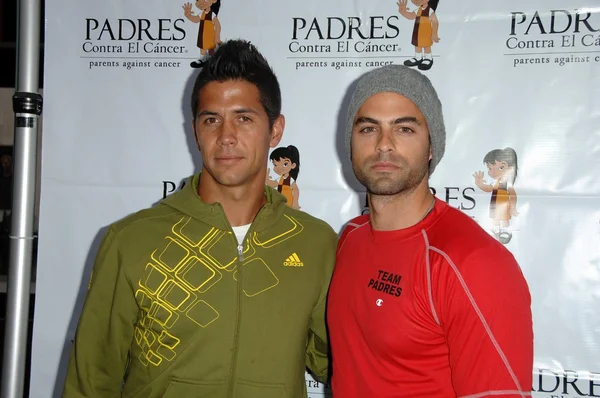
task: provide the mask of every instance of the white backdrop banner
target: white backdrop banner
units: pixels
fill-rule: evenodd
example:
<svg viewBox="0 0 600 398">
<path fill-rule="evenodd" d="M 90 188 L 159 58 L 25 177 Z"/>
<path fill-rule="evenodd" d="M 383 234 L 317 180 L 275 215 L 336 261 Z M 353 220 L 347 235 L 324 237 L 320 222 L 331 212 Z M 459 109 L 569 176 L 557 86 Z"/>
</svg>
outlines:
<svg viewBox="0 0 600 398">
<path fill-rule="evenodd" d="M 302 166 L 297 179 L 301 209 L 324 220 L 338 231 L 347 220 L 365 211 L 365 193 L 352 174 L 341 134 L 350 85 L 363 72 L 383 64 L 400 64 L 415 56 L 417 44 L 434 60 L 427 73 L 441 96 L 448 133 L 447 152 L 430 181 L 437 197 L 468 214 L 512 251 L 521 265 L 532 293 L 535 336 L 533 397 L 600 397 L 600 5 L 597 0 L 470 1 L 431 1 L 427 12 L 409 0 L 403 16 L 396 0 L 337 1 L 223 0 L 212 22 L 202 27 L 206 39 L 218 27 L 221 40 L 240 37 L 254 42 L 271 63 L 281 82 L 286 128 L 281 147 L 296 146 Z M 185 16 L 185 7 L 198 16 L 203 2 L 189 3 L 159 0 L 140 2 L 55 0 L 46 4 L 45 98 L 40 229 L 31 390 L 31 397 L 60 396 L 68 357 L 98 243 L 108 224 L 152 204 L 180 188 L 182 180 L 200 168 L 200 158 L 192 137 L 189 98 L 196 70 L 189 65 L 205 51 L 197 46 L 200 23 Z M 314 398 L 331 394 L 307 376 L 309 395 Z M 517 199 L 506 215 L 494 210 L 493 204 Z M 408 17 L 418 12 L 424 21 L 413 35 L 416 22 Z M 497 188 L 497 194 L 488 191 L 489 184 Z"/>
</svg>

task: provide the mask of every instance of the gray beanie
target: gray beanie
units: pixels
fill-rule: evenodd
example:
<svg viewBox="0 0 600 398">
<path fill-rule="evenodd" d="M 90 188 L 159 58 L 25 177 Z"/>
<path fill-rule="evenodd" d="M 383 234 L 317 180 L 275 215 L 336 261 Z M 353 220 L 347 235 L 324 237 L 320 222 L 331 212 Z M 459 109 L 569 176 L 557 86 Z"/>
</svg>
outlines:
<svg viewBox="0 0 600 398">
<path fill-rule="evenodd" d="M 366 100 L 375 94 L 382 92 L 395 92 L 411 100 L 419 109 L 424 116 L 428 126 L 432 155 L 429 168 L 429 175 L 431 175 L 444 155 L 446 136 L 442 111 L 442 107 L 436 92 L 428 78 L 418 71 L 402 65 L 389 65 L 366 72 L 358 81 L 349 104 L 346 127 L 346 146 L 349 153 L 351 153 L 351 136 L 355 118 L 359 109 Z"/>
</svg>

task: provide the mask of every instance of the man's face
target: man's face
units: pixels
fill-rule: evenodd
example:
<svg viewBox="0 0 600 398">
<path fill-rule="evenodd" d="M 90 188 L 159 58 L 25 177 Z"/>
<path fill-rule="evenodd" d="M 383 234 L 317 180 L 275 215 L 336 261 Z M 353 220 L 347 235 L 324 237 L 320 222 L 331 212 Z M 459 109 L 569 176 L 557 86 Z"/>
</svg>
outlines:
<svg viewBox="0 0 600 398">
<path fill-rule="evenodd" d="M 281 138 L 284 126 L 284 119 L 281 115 L 270 130 L 268 117 L 259 97 L 259 91 L 256 86 L 246 81 L 236 80 L 237 81 L 209 82 L 198 92 L 199 102 L 195 117 L 194 128 L 197 143 L 202 155 L 204 175 L 221 185 L 231 187 L 250 185 L 260 179 L 264 184 L 269 149 L 276 146 Z"/>
<path fill-rule="evenodd" d="M 431 157 L 428 128 L 424 116 L 412 101 L 398 93 L 382 92 L 374 95 L 365 101 L 358 111 L 354 121 L 351 139 L 352 157 L 352 167 L 357 178 L 373 195 L 394 195 L 404 192 L 410 192 L 420 184 L 423 180 L 428 178 L 428 168 Z"/>
</svg>

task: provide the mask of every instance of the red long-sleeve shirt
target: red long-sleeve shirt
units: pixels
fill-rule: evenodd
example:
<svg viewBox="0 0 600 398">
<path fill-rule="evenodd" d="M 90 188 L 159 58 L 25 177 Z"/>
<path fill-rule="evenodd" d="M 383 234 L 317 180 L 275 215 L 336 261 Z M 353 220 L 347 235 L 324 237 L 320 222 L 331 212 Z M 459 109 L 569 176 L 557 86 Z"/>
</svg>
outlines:
<svg viewBox="0 0 600 398">
<path fill-rule="evenodd" d="M 437 200 L 432 212 L 414 227 L 396 231 L 376 231 L 371 228 L 368 215 L 358 217 L 351 221 L 343 232 L 338 246 L 337 261 L 328 298 L 328 319 L 333 359 L 333 398 L 390 398 L 394 397 L 427 398 L 460 397 L 464 398 L 499 397 L 509 398 L 530 396 L 533 362 L 533 334 L 530 295 L 526 281 L 513 255 L 465 214 Z"/>
</svg>

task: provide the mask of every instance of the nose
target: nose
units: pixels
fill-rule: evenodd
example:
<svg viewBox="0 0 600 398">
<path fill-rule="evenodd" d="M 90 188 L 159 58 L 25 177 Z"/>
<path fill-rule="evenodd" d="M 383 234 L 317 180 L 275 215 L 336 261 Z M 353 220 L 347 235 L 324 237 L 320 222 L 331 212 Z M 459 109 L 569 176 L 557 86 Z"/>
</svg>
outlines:
<svg viewBox="0 0 600 398">
<path fill-rule="evenodd" d="M 221 126 L 219 130 L 218 143 L 223 146 L 232 146 L 236 144 L 238 140 L 237 139 L 237 131 L 235 126 L 233 122 L 226 120 Z"/>
<path fill-rule="evenodd" d="M 394 143 L 390 131 L 382 130 L 379 135 L 376 146 L 376 150 L 383 153 L 388 152 L 393 152 L 395 149 Z"/>
</svg>

